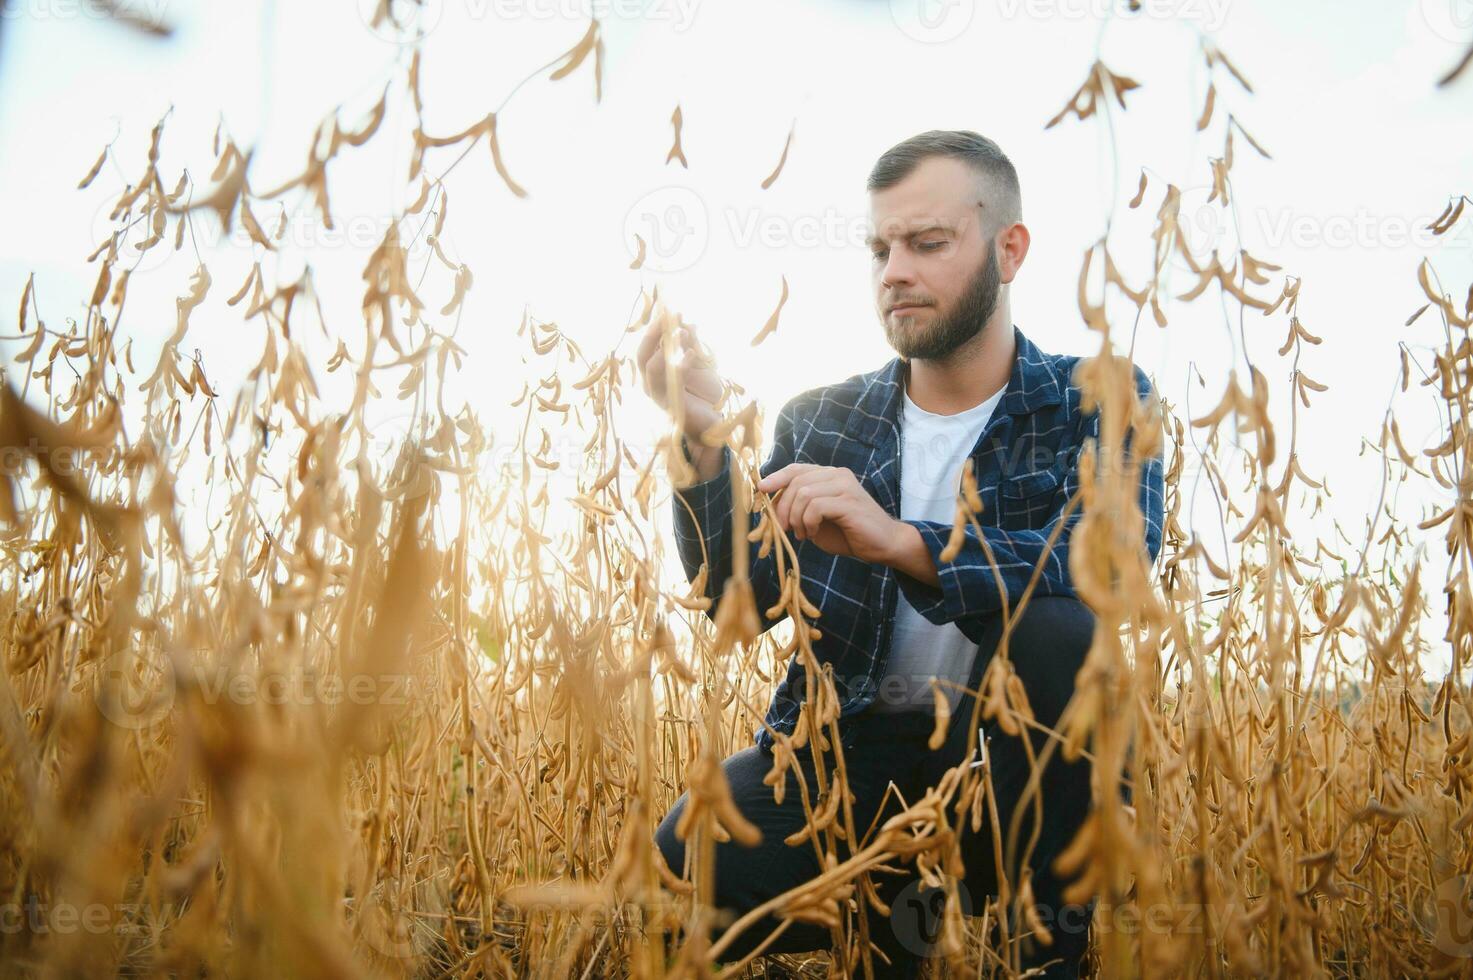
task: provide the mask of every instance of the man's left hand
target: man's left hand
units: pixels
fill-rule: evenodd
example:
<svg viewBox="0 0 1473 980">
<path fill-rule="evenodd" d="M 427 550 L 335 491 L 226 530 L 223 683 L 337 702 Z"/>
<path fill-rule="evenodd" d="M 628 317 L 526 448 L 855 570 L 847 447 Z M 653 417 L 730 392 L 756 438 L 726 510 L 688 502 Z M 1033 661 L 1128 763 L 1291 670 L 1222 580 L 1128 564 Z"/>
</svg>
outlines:
<svg viewBox="0 0 1473 980">
<path fill-rule="evenodd" d="M 781 493 L 774 504 L 779 527 L 785 532 L 791 530 L 797 540 L 811 540 L 827 553 L 887 564 L 897 545 L 904 526 L 885 511 L 863 488 L 854 472 L 848 468 L 795 463 L 776 471 L 758 482 L 758 489 L 769 494 Z"/>
</svg>

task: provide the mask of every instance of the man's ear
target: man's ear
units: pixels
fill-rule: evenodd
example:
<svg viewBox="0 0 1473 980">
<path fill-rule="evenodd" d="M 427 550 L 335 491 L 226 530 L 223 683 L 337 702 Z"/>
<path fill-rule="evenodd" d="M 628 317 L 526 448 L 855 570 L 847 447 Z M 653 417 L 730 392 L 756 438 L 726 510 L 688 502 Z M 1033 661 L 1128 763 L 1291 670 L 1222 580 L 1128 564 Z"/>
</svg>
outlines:
<svg viewBox="0 0 1473 980">
<path fill-rule="evenodd" d="M 1014 222 L 999 233 L 995 246 L 998 254 L 1000 283 L 1007 284 L 1012 282 L 1024 262 L 1030 246 L 1031 236 L 1026 226 L 1021 222 Z"/>
</svg>

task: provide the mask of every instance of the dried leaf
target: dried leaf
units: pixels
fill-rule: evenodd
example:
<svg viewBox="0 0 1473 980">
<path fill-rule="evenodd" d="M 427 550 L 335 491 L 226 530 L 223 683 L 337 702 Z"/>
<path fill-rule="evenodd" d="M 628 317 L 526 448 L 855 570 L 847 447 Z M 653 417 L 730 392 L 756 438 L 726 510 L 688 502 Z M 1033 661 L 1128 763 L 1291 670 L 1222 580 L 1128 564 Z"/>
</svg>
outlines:
<svg viewBox="0 0 1473 980">
<path fill-rule="evenodd" d="M 751 346 L 756 346 L 762 342 L 776 330 L 780 313 L 789 296 L 788 285 L 784 274 L 782 278 L 782 286 L 780 298 L 776 307 L 763 327 L 751 342 Z"/>
<path fill-rule="evenodd" d="M 673 159 L 679 159 L 682 166 L 688 168 L 688 164 L 682 146 L 682 137 L 683 117 L 681 108 L 678 104 L 670 117 L 674 135 L 672 145 L 665 160 L 667 164 Z"/>
<path fill-rule="evenodd" d="M 770 188 L 782 171 L 785 165 L 795 129 L 796 119 L 791 126 L 778 162 L 774 170 L 762 182 L 760 187 L 764 190 Z"/>
</svg>

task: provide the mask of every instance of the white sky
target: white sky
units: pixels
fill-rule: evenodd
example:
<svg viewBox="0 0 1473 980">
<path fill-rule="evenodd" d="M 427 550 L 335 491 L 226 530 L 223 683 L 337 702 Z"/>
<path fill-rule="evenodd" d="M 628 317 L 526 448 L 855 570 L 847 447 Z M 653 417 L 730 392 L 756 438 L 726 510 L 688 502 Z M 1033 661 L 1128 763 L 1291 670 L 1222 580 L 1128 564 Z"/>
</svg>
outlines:
<svg viewBox="0 0 1473 980">
<path fill-rule="evenodd" d="M 1330 388 L 1301 419 L 1300 458 L 1310 475 L 1329 474 L 1334 514 L 1357 530 L 1380 490 L 1373 461 L 1358 456 L 1362 435 L 1374 439 L 1396 379 L 1398 342 L 1425 349 L 1441 334 L 1430 315 L 1408 330 L 1402 321 L 1422 303 L 1414 272 L 1425 254 L 1456 298 L 1473 275 L 1473 213 L 1443 241 L 1418 232 L 1457 193 L 1473 193 L 1473 72 L 1448 90 L 1433 87 L 1473 36 L 1473 0 L 1305 0 L 1291 4 L 1226 0 L 1157 0 L 1104 26 L 1104 0 L 848 0 L 612 0 L 598 3 L 606 45 L 603 105 L 593 104 L 592 60 L 557 84 L 540 77 L 524 85 L 499 117 L 506 166 L 532 196 L 518 201 L 493 173 L 484 144 L 451 177 L 446 249 L 476 273 L 458 339 L 470 352 L 460 390 L 494 426 L 526 377 L 514 331 L 523 309 L 558 323 L 595 358 L 616 341 L 642 285 L 654 286 L 703 333 L 724 372 L 763 403 L 769 428 L 781 403 L 801 390 L 875 368 L 891 356 L 873 308 L 863 236 L 866 174 L 881 151 L 925 128 L 973 128 L 997 140 L 1019 168 L 1032 249 L 1011 293 L 1013 320 L 1044 349 L 1087 354 L 1097 346 L 1078 316 L 1074 291 L 1083 250 L 1101 235 L 1115 189 L 1117 264 L 1138 285 L 1165 179 L 1187 189 L 1184 219 L 1204 223 L 1194 243 L 1220 242 L 1201 203 L 1228 109 L 1275 157 L 1265 162 L 1235 139 L 1234 186 L 1248 250 L 1302 278 L 1300 318 L 1325 341 L 1301 365 Z M 337 104 L 366 110 L 407 51 L 365 27 L 370 0 L 300 3 L 133 0 L 134 9 L 163 12 L 177 33 L 160 42 L 99 19 L 73 0 L 7 0 L 0 28 L 0 305 L 10 319 L 30 271 L 51 325 L 81 314 L 96 270 L 82 261 L 103 235 L 107 205 L 142 170 L 149 129 L 171 104 L 162 164 L 167 186 L 184 165 L 204 179 L 219 111 L 241 147 L 257 147 L 251 178 L 258 189 L 298 172 L 315 123 Z M 499 104 L 521 78 L 575 44 L 587 27 L 588 0 L 430 0 L 423 81 L 430 130 L 441 134 L 462 129 Z M 335 211 L 352 242 L 305 230 L 334 333 L 358 342 L 359 269 L 390 213 L 413 196 L 402 180 L 410 120 L 398 111 L 366 151 L 347 150 L 330 172 Z M 1207 381 L 1192 394 L 1194 415 L 1214 404 L 1236 353 L 1219 304 L 1174 307 L 1167 331 L 1143 321 L 1135 358 L 1180 405 L 1192 363 Z M 261 350 L 261 329 L 223 304 L 247 272 L 250 249 L 217 250 L 200 241 L 216 283 L 184 346 L 201 351 L 216 388 L 230 397 Z M 141 372 L 152 364 L 195 261 L 151 253 L 131 289 L 127 318 Z M 1118 174 L 1098 120 L 1042 128 L 1080 84 L 1096 51 L 1111 68 L 1142 83 L 1117 119 Z M 1193 132 L 1208 81 L 1193 25 L 1206 29 L 1256 88 L 1250 96 L 1217 69 L 1218 109 L 1206 134 Z M 1247 316 L 1252 355 L 1283 393 L 1289 367 L 1275 356 L 1288 321 Z M 1425 388 L 1397 403 L 1404 435 L 1418 447 L 1434 444 L 1437 423 Z M 776 304 L 784 274 L 792 291 L 776 335 L 756 350 L 748 344 Z M 689 171 L 665 162 L 675 104 L 682 106 Z M 628 270 L 635 230 L 651 239 L 650 221 L 666 224 L 644 270 Z M 102 146 L 117 136 L 118 157 L 86 192 L 74 189 Z M 770 191 L 760 189 L 796 119 L 796 133 L 784 172 Z M 631 400 L 625 430 L 656 432 L 655 414 Z M 430 307 L 449 297 L 449 279 L 433 270 L 424 291 Z M 1144 206 L 1127 212 L 1143 164 L 1154 176 Z M 459 150 L 430 155 L 427 170 L 439 173 Z M 1112 304 L 1122 344 L 1131 319 Z M 1175 293 L 1193 284 L 1178 268 Z"/>
</svg>

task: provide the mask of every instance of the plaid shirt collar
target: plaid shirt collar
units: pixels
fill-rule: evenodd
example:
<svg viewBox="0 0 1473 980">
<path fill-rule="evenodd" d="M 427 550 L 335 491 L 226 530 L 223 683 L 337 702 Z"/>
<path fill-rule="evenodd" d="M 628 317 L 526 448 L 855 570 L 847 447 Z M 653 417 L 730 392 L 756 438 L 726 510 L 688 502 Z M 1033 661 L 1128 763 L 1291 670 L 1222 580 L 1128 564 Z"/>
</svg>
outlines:
<svg viewBox="0 0 1473 980">
<path fill-rule="evenodd" d="M 844 436 L 880 448 L 899 437 L 899 419 L 906 362 L 897 355 L 869 378 L 844 431 Z M 1054 368 L 1054 359 L 1044 353 L 1014 325 L 1016 352 L 1009 381 L 995 415 L 1026 415 L 1047 406 L 1061 404 L 1068 378 L 1060 379 Z"/>
<path fill-rule="evenodd" d="M 865 385 L 843 429 L 843 439 L 875 448 L 863 479 L 872 486 L 875 498 L 891 516 L 898 517 L 900 513 L 897 458 L 900 451 L 900 416 L 906 361 L 895 356 L 879 370 L 866 376 Z M 983 437 L 990 433 L 1007 441 L 1001 427 L 1010 423 L 1012 417 L 1029 415 L 1044 408 L 1062 404 L 1069 381 L 1057 366 L 1060 359 L 1042 351 L 1014 325 L 1015 354 L 1008 384 Z"/>
</svg>

